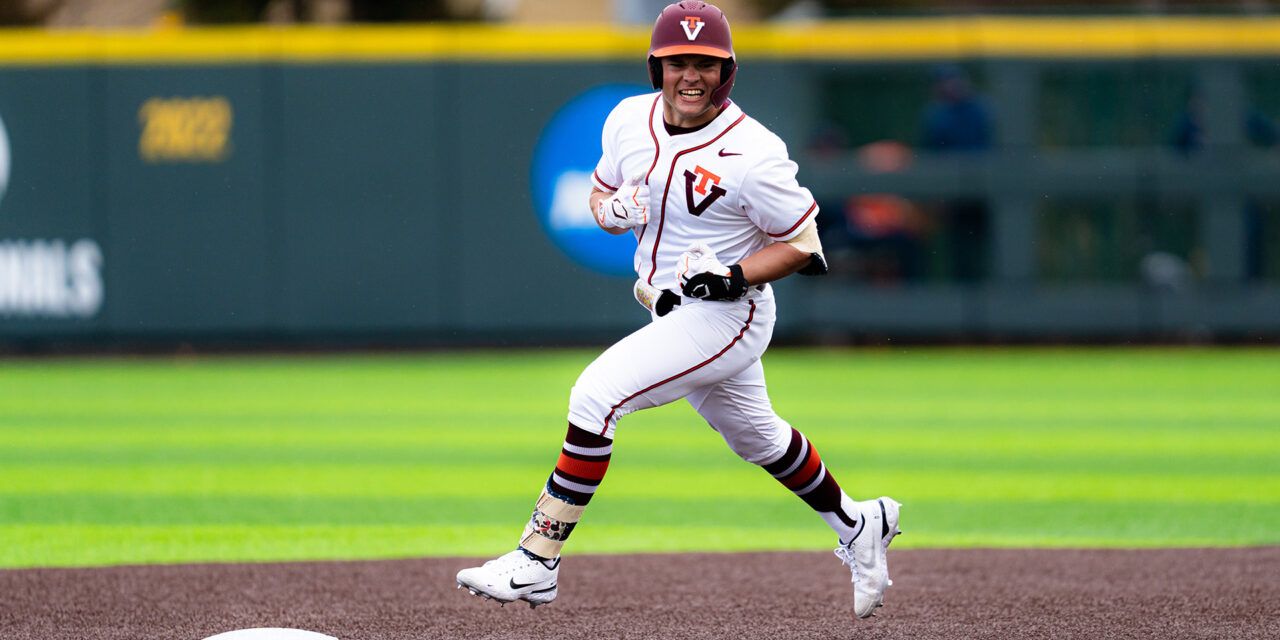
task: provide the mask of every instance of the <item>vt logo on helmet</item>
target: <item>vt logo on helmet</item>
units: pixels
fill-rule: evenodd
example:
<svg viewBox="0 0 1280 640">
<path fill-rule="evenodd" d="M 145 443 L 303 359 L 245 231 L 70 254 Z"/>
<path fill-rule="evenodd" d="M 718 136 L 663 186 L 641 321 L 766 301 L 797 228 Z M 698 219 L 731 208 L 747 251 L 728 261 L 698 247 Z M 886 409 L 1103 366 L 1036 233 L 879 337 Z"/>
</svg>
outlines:
<svg viewBox="0 0 1280 640">
<path fill-rule="evenodd" d="M 698 16 L 689 16 L 681 23 L 689 40 L 692 41 L 696 39 L 699 33 L 705 25 Z"/>
<path fill-rule="evenodd" d="M 654 89 L 662 89 L 662 74 L 659 58 L 685 54 L 704 55 L 722 59 L 721 85 L 711 92 L 711 105 L 723 109 L 733 85 L 736 66 L 729 23 L 720 9 L 707 3 L 687 0 L 667 6 L 658 17 L 653 30 L 648 57 L 651 83 Z"/>
</svg>

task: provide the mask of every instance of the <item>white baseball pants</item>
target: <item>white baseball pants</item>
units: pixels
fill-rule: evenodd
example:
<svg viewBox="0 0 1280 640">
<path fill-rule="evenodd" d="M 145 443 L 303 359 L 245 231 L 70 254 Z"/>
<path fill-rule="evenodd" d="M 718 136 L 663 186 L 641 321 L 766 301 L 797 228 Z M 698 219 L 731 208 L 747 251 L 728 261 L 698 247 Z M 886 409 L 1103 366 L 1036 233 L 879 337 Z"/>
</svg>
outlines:
<svg viewBox="0 0 1280 640">
<path fill-rule="evenodd" d="M 750 290 L 748 296 L 736 302 L 718 302 L 684 298 L 676 309 L 617 342 L 594 360 L 580 375 L 571 392 L 568 421 L 575 426 L 612 439 L 619 419 L 634 411 L 660 406 L 686 397 L 697 412 L 713 427 L 736 453 L 746 461 L 762 465 L 783 455 L 791 439 L 791 427 L 773 412 L 760 359 L 770 340 L 777 315 L 771 286 L 762 291 Z"/>
</svg>

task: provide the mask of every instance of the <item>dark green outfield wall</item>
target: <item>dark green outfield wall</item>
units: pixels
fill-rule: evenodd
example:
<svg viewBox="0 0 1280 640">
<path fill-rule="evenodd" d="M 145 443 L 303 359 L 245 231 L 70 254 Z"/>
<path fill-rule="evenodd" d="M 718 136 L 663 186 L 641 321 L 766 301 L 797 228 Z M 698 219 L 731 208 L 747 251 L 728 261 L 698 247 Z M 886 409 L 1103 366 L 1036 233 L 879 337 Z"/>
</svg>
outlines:
<svg viewBox="0 0 1280 640">
<path fill-rule="evenodd" d="M 0 344 L 26 346 L 92 342 L 432 342 L 522 342 L 608 339 L 646 320 L 629 295 L 630 278 L 596 274 L 566 257 L 546 236 L 530 203 L 530 163 L 539 134 L 558 108 L 590 87 L 616 82 L 644 82 L 642 66 L 623 62 L 433 62 L 350 64 L 136 64 L 0 67 L 0 114 L 8 140 L 8 182 L 0 201 Z M 881 190 L 927 201 L 959 193 L 983 197 L 991 208 L 986 274 L 977 282 L 958 282 L 943 269 L 923 279 L 876 284 L 846 275 L 783 284 L 782 336 L 865 335 L 1088 338 L 1196 334 L 1251 336 L 1280 334 L 1280 299 L 1273 255 L 1259 275 L 1246 273 L 1241 256 L 1250 233 L 1277 234 L 1275 158 L 1228 135 L 1208 157 L 1188 162 L 1155 147 L 1042 145 L 1043 86 L 1060 87 L 1061 65 L 1040 61 L 967 61 L 1001 116 L 996 151 L 964 162 L 921 154 L 905 172 L 887 175 L 866 172 L 851 149 L 826 158 L 810 154 L 807 142 L 820 123 L 860 107 L 821 102 L 849 79 L 926 74 L 929 61 L 895 65 L 773 60 L 745 66 L 734 99 L 785 138 L 820 202 Z M 1145 211 L 1186 210 L 1187 259 L 1198 266 L 1186 288 L 1155 290 L 1122 268 L 1098 277 L 1062 275 L 1058 254 L 1038 248 L 1056 241 L 1044 229 L 1061 214 L 1044 202 L 1153 203 Z M 1189 69 L 1187 78 L 1219 78 L 1210 118 L 1224 122 L 1246 99 L 1253 72 L 1273 63 L 1253 60 L 1200 68 L 1186 61 L 1162 62 L 1160 69 Z M 1264 202 L 1261 231 L 1245 224 L 1245 201 Z M 883 123 L 887 131 L 916 116 L 918 101 Z M 1127 239 L 1122 228 L 1111 241 L 1123 266 Z M 1128 69 L 1128 63 L 1101 61 L 1097 69 Z M 881 107 L 865 118 L 894 116 Z"/>
<path fill-rule="evenodd" d="M 0 212 L 0 332 L 12 337 L 76 334 L 292 333 L 569 331 L 634 324 L 627 281 L 595 275 L 571 263 L 548 241 L 529 205 L 529 158 L 538 132 L 558 106 L 594 79 L 608 79 L 607 68 L 584 74 L 557 68 L 508 68 L 503 66 L 383 65 L 379 66 L 283 67 L 245 66 L 0 70 L 0 112 L 10 139 L 11 175 Z M 228 104 L 233 116 L 225 146 L 213 151 L 179 140 L 158 143 L 175 155 L 145 157 L 141 145 L 150 122 L 143 106 L 155 98 L 168 103 L 177 137 L 202 137 L 210 105 Z M 95 258 L 77 272 L 67 255 L 75 244 Z"/>
</svg>

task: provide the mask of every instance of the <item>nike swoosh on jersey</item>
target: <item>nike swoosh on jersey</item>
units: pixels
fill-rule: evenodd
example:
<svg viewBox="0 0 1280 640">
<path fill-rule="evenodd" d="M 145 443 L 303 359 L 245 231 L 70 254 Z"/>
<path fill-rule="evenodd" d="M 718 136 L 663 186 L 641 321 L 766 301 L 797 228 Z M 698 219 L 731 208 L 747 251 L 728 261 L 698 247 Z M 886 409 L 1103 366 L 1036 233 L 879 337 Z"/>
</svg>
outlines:
<svg viewBox="0 0 1280 640">
<path fill-rule="evenodd" d="M 726 152 L 723 148 L 719 150 L 718 155 L 721 157 L 737 156 L 742 155 L 742 153 Z"/>
</svg>

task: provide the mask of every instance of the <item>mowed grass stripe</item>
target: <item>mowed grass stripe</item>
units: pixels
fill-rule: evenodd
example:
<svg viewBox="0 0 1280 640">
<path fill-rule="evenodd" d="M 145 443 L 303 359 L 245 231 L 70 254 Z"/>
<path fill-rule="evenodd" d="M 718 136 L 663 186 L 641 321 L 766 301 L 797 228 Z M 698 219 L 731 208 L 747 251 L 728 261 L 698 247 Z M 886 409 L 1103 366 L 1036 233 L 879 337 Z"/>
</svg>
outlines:
<svg viewBox="0 0 1280 640">
<path fill-rule="evenodd" d="M 121 467 L 44 466 L 6 469 L 0 477 L 6 487 L 1 496 L 16 494 L 114 494 L 212 496 L 216 495 L 419 496 L 443 497 L 475 494 L 477 502 L 492 497 L 525 496 L 532 500 L 549 473 L 550 466 L 379 466 L 317 464 L 286 468 L 262 465 Z M 1138 500 L 1177 500 L 1210 503 L 1218 501 L 1246 501 L 1280 505 L 1280 481 L 1272 473 L 1195 473 L 1177 469 L 1159 473 L 1066 472 L 1052 468 L 1033 471 L 987 470 L 972 471 L 909 469 L 886 464 L 876 467 L 847 466 L 836 471 L 841 484 L 860 496 L 892 493 L 901 499 L 942 498 L 953 500 L 1019 499 Z M 600 496 L 633 496 L 672 495 L 672 508 L 660 515 L 678 517 L 699 497 L 755 496 L 774 489 L 776 482 L 756 469 L 743 465 L 733 468 L 697 468 L 656 471 L 634 465 L 620 465 L 611 471 Z M 466 523 L 467 513 L 461 513 L 458 522 Z"/>
<path fill-rule="evenodd" d="M 241 462 L 289 464 L 332 461 L 363 463 L 413 464 L 474 459 L 478 462 L 544 462 L 558 454 L 563 427 L 543 424 L 516 429 L 469 430 L 409 425 L 328 427 L 273 426 L 265 422 L 259 425 L 114 427 L 98 424 L 54 430 L 24 427 L 0 428 L 0 462 L 15 465 L 75 462 L 81 464 Z M 1209 424 L 1165 426 L 1116 420 L 1108 425 L 970 425 L 960 438 L 932 426 L 899 427 L 886 432 L 835 425 L 818 420 L 806 429 L 828 457 L 898 457 L 893 464 L 964 467 L 1001 461 L 1014 468 L 1048 456 L 1064 467 L 1080 469 L 1125 465 L 1137 470 L 1166 463 L 1194 470 L 1247 466 L 1280 471 L 1280 430 L 1273 425 L 1234 424 L 1225 430 Z M 617 454 L 652 466 L 684 466 L 696 460 L 703 464 L 735 464 L 737 459 L 688 407 L 674 407 L 656 420 L 647 420 L 651 414 L 639 414 L 619 440 Z"/>
<path fill-rule="evenodd" d="M 212 449 L 200 447 L 91 449 L 13 449 L 0 451 L 0 477 L 22 482 L 18 478 L 101 466 L 107 474 L 123 474 L 135 466 L 188 467 L 224 467 L 228 468 L 322 466 L 389 467 L 454 466 L 458 459 L 477 459 L 477 467 L 528 465 L 551 470 L 555 452 L 536 453 L 536 447 L 521 451 L 468 448 L 423 450 L 406 447 L 388 449 L 291 447 L 286 452 L 228 446 Z M 1059 454 L 1045 449 L 1010 448 L 975 452 L 952 452 L 901 447 L 856 450 L 826 446 L 818 451 L 833 469 L 855 466 L 878 471 L 981 473 L 1037 472 L 1049 469 L 1063 473 L 1092 473 L 1116 475 L 1205 475 L 1274 474 L 1278 472 L 1277 452 L 1266 450 L 1239 454 L 1158 449 L 1138 452 L 1127 449 L 1106 452 L 1067 450 Z M 662 472 L 677 471 L 691 465 L 721 469 L 736 468 L 742 463 L 735 457 L 718 455 L 718 451 L 684 450 L 672 455 L 659 449 L 627 452 L 626 463 Z"/>
<path fill-rule="evenodd" d="M 9 543 L 0 547 L 0 567 L 91 566 L 130 564 L 347 559 L 477 555 L 476 544 L 503 549 L 516 546 L 509 527 L 404 526 L 400 525 L 355 526 L 347 525 L 271 525 L 249 524 L 213 525 L 17 525 L 6 527 L 5 536 Z"/>
<path fill-rule="evenodd" d="M 160 527 L 205 525 L 212 526 L 454 526 L 459 512 L 466 512 L 468 527 L 515 527 L 530 510 L 525 497 L 492 498 L 478 502 L 458 497 L 341 497 L 236 495 L 194 496 L 111 494 L 54 496 L 33 494 L 6 496 L 0 503 L 0 514 L 15 527 L 62 525 Z M 1046 539 L 1107 537 L 1139 545 L 1150 539 L 1213 539 L 1213 545 L 1246 543 L 1267 540 L 1280 525 L 1274 503 L 1231 500 L 1214 502 L 1216 526 L 1212 532 L 1190 526 L 1167 532 L 1166 526 L 1204 508 L 1203 503 L 1174 497 L 1164 500 L 1053 500 L 1004 499 L 959 501 L 915 497 L 908 503 L 912 537 L 902 539 L 906 546 L 931 546 L 934 540 L 967 536 L 978 541 L 980 532 L 973 531 L 973 521 L 986 522 L 1002 534 L 1029 537 L 1044 531 L 1046 525 L 1068 520 L 1072 526 L 1045 533 Z M 760 495 L 690 499 L 678 522 L 705 528 L 733 526 L 767 532 L 777 529 L 810 529 L 829 536 L 822 527 L 812 523 L 804 505 L 778 492 L 764 492 Z M 653 497 L 612 496 L 593 510 L 583 527 L 646 527 L 656 518 L 665 523 L 671 515 L 667 500 Z M 775 543 L 763 541 L 760 548 L 772 548 Z M 1147 518 L 1132 518 L 1133 513 L 1145 514 Z"/>
<path fill-rule="evenodd" d="M 593 351 L 542 351 L 398 356 L 0 361 L 0 567 L 239 559 L 485 555 L 509 547 L 558 453 L 569 387 Z M 1280 361 L 1273 350 L 979 350 L 915 349 L 907 351 L 773 351 L 765 358 L 775 405 L 786 418 L 810 435 L 841 482 L 856 496 L 891 494 L 909 504 L 907 546 L 1280 544 L 1280 393 Z M 737 459 L 686 404 L 628 416 L 621 427 L 609 477 L 573 540 L 575 551 L 611 551 L 826 547 L 831 533 L 798 501 L 763 472 Z M 1207 510 L 1226 519 L 1212 538 L 1185 528 L 1187 516 Z M 654 535 L 653 522 L 661 522 L 678 541 Z"/>
<path fill-rule="evenodd" d="M 299 416 L 287 421 L 257 417 L 251 420 L 208 415 L 181 421 L 145 420 L 58 419 L 53 426 L 25 420 L 23 425 L 0 425 L 0 441 L 8 448 L 28 450 L 181 448 L 210 446 L 253 447 L 276 445 L 375 449 L 404 446 L 463 449 L 491 448 L 496 444 L 544 445 L 556 449 L 557 442 L 547 443 L 548 434 L 563 435 L 563 425 L 528 418 L 501 428 L 465 428 L 408 419 L 369 421 L 366 416 L 346 417 L 327 414 L 328 422 Z M 894 416 L 871 416 L 842 419 L 809 407 L 802 411 L 785 411 L 789 422 L 805 421 L 805 430 L 826 435 L 834 446 L 866 448 L 890 439 L 893 446 L 951 451 L 1068 449 L 1088 452 L 1103 444 L 1109 450 L 1143 450 L 1152 445 L 1165 449 L 1246 453 L 1250 450 L 1280 451 L 1280 434 L 1268 407 L 1258 418 L 1216 415 L 1212 420 L 1187 417 L 1181 421 L 1123 419 L 1116 417 L 1083 420 L 1061 415 L 1053 420 L 905 416 L 894 410 Z M 654 410 L 674 412 L 660 420 L 649 420 L 649 413 L 636 414 L 641 425 L 620 434 L 633 447 L 652 446 L 675 437 L 701 448 L 722 449 L 722 443 L 686 405 Z M 950 429 L 978 430 L 983 438 L 967 439 L 948 437 Z"/>
<path fill-rule="evenodd" d="M 545 350 L 534 352 L 496 353 L 485 352 L 415 356 L 276 358 L 206 358 L 174 361 L 165 359 L 12 361 L 0 368 L 5 391 L 0 400 L 6 408 L 39 407 L 50 411 L 75 410 L 67 395 L 97 400 L 95 410 L 148 411 L 167 408 L 185 412 L 205 400 L 204 410 L 220 411 L 246 407 L 289 406 L 293 398 L 306 398 L 334 406 L 359 406 L 357 398 L 370 394 L 402 401 L 391 408 L 419 405 L 431 409 L 433 399 L 473 399 L 482 387 L 490 410 L 550 395 L 552 404 L 565 404 L 569 385 L 594 352 Z M 771 378 L 771 389 L 784 394 L 794 389 L 839 390 L 842 394 L 833 398 L 820 393 L 803 399 L 814 402 L 892 395 L 920 399 L 922 390 L 936 397 L 996 396 L 1015 403 L 1026 399 L 1010 392 L 1037 391 L 1053 394 L 1081 391 L 1094 395 L 1138 398 L 1144 393 L 1164 397 L 1183 390 L 1210 399 L 1257 394 L 1265 380 L 1278 376 L 1273 350 L 1151 351 L 1121 349 L 1073 351 L 1033 350 L 873 352 L 776 350 L 765 356 L 766 368 L 784 373 Z M 136 393 L 163 390 L 182 394 L 154 394 L 143 407 L 130 400 Z M 289 389 L 291 396 L 278 396 L 278 389 Z M 796 378 L 790 373 L 801 370 L 808 372 Z M 434 409 L 459 409 L 458 404 Z"/>
<path fill-rule="evenodd" d="M 515 546 L 519 532 L 510 525 L 291 525 L 14 525 L 5 528 L 6 545 L 0 547 L 0 567 L 87 566 L 160 563 L 313 560 L 318 559 L 374 559 L 408 557 L 488 557 Z M 763 529 L 734 523 L 715 526 L 684 524 L 612 525 L 598 522 L 574 532 L 573 554 L 608 553 L 756 550 L 815 550 L 833 547 L 831 531 L 794 518 L 791 524 Z M 942 547 L 1085 547 L 1218 546 L 1237 543 L 1230 538 L 1236 518 L 1223 520 L 1225 536 L 1204 528 L 1184 527 L 1169 531 L 1153 525 L 1147 535 L 1121 527 L 1098 525 L 1085 530 L 1053 528 L 1058 518 L 1024 530 L 983 529 L 969 524 L 987 514 L 970 512 L 951 519 L 966 526 L 939 531 L 933 538 Z M 917 526 L 895 541 L 895 547 L 910 548 L 926 527 Z M 927 512 L 914 517 L 929 522 Z"/>
<path fill-rule="evenodd" d="M 266 561 L 419 557 L 489 556 L 516 547 L 521 528 L 508 525 L 490 526 L 317 525 L 20 525 L 9 528 L 7 535 L 14 544 L 0 547 L 0 565 L 11 567 L 38 566 L 91 566 L 125 564 L 225 561 Z M 783 550 L 817 549 L 831 546 L 831 532 L 808 526 L 772 528 L 767 532 L 734 524 L 711 526 L 651 523 L 645 527 L 596 524 L 585 534 L 574 533 L 574 553 L 614 553 L 759 549 L 763 540 L 777 539 L 769 548 Z"/>
</svg>

